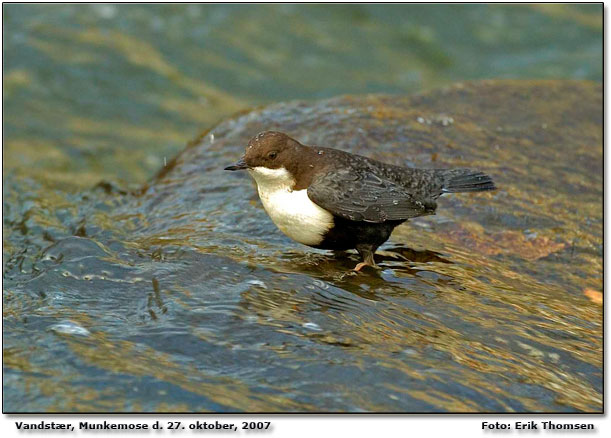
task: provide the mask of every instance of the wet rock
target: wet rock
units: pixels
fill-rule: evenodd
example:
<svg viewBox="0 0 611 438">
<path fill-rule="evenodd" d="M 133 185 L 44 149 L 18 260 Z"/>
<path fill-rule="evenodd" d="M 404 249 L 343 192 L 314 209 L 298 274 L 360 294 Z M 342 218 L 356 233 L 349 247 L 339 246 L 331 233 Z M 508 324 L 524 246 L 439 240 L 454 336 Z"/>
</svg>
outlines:
<svg viewBox="0 0 611 438">
<path fill-rule="evenodd" d="M 177 210 L 183 211 L 185 222 L 206 221 L 210 230 L 222 231 L 241 240 L 254 237 L 258 242 L 274 240 L 299 249 L 278 233 L 263 212 L 247 175 L 228 174 L 221 169 L 241 156 L 248 140 L 262 130 L 281 130 L 306 144 L 331 146 L 396 164 L 426 167 L 470 167 L 480 169 L 493 177 L 499 190 L 491 193 L 441 198 L 438 212 L 445 217 L 441 222 L 431 218 L 416 221 L 422 231 L 415 236 L 409 224 L 396 229 L 392 239 L 427 249 L 443 248 L 447 244 L 457 244 L 485 255 L 509 254 L 533 261 L 564 250 L 577 238 L 582 246 L 595 247 L 602 242 L 602 228 L 588 225 L 602 221 L 602 92 L 599 84 L 582 81 L 517 81 L 507 80 L 458 84 L 440 90 L 413 96 L 348 96 L 312 102 L 297 101 L 273 105 L 237 116 L 207 131 L 164 167 L 149 185 L 143 188 L 137 208 L 146 210 L 160 233 L 171 229 L 174 236 L 202 245 L 210 237 L 188 227 L 178 234 L 173 219 Z M 591 270 L 586 264 L 577 264 L 571 248 L 572 268 Z M 465 228 L 466 222 L 481 227 L 481 233 Z"/>
<path fill-rule="evenodd" d="M 464 246 L 486 255 L 510 254 L 511 255 L 533 261 L 542 258 L 566 248 L 565 242 L 557 242 L 545 236 L 535 236 L 531 234 L 526 235 L 516 231 L 502 231 L 494 233 L 488 233 L 480 226 L 473 226 L 473 224 L 457 224 L 457 229 L 452 231 L 447 234 L 448 239 L 453 242 Z"/>
</svg>

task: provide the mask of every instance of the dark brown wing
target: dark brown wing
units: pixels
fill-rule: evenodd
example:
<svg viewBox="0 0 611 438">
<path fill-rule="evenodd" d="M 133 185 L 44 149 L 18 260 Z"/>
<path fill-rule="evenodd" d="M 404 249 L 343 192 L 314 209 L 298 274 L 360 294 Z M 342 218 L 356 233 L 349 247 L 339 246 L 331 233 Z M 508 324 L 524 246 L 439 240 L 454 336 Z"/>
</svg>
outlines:
<svg viewBox="0 0 611 438">
<path fill-rule="evenodd" d="M 404 188 L 391 181 L 381 178 L 370 172 L 365 171 L 351 172 L 343 170 L 329 172 L 314 180 L 307 191 L 308 196 L 313 202 L 337 216 L 355 221 L 363 221 L 377 223 L 393 220 L 402 220 L 433 213 L 435 208 L 434 200 L 426 202 L 417 199 Z"/>
</svg>

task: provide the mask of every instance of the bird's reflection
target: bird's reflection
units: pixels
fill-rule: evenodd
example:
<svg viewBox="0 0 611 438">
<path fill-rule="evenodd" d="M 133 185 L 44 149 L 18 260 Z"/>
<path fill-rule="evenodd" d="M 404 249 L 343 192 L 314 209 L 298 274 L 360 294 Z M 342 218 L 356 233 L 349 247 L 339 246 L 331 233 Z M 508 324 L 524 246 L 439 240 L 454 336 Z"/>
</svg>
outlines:
<svg viewBox="0 0 611 438">
<path fill-rule="evenodd" d="M 381 298 L 375 293 L 391 288 L 396 290 L 397 282 L 389 281 L 389 277 L 394 277 L 403 279 L 411 277 L 417 280 L 418 274 L 425 270 L 434 272 L 436 263 L 451 264 L 452 262 L 436 252 L 428 250 L 416 250 L 403 245 L 392 245 L 384 248 L 376 253 L 376 261 L 379 268 L 368 268 L 359 273 L 353 270 L 355 260 L 358 260 L 358 254 L 348 251 L 321 253 L 294 251 L 283 252 L 276 260 L 276 269 L 286 273 L 300 273 L 325 282 L 356 294 L 364 298 L 376 300 Z"/>
</svg>

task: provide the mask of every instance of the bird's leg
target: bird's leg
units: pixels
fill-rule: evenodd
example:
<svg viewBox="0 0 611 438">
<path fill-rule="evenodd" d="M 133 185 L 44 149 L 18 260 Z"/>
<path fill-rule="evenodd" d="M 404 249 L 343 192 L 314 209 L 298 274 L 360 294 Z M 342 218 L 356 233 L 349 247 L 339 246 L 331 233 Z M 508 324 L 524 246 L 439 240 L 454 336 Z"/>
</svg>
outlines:
<svg viewBox="0 0 611 438">
<path fill-rule="evenodd" d="M 363 244 L 361 245 L 357 245 L 356 248 L 359 254 L 362 258 L 363 262 L 357 264 L 353 271 L 359 271 L 366 266 L 377 267 L 375 263 L 374 256 L 375 251 L 378 247 L 370 244 Z"/>
</svg>

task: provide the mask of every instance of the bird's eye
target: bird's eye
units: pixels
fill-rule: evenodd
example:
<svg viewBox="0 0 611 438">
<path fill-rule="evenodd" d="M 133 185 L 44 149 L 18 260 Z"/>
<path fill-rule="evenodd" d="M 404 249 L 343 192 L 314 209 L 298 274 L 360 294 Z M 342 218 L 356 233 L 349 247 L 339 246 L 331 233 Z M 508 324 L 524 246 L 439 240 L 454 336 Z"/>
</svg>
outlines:
<svg viewBox="0 0 611 438">
<path fill-rule="evenodd" d="M 275 159 L 277 156 L 277 152 L 275 151 L 273 151 L 268 153 L 268 158 L 271 159 Z"/>
</svg>

